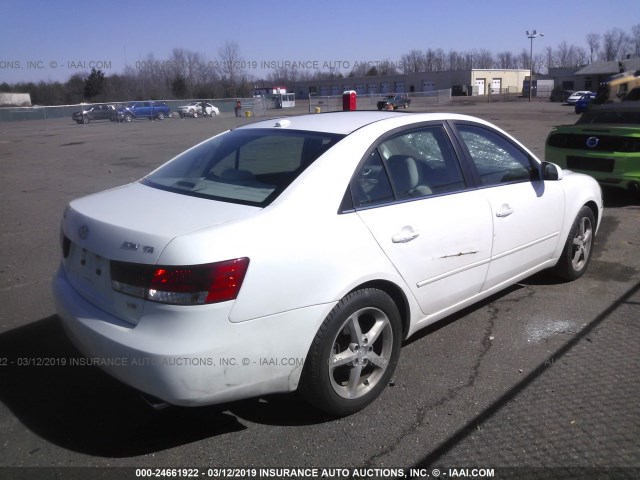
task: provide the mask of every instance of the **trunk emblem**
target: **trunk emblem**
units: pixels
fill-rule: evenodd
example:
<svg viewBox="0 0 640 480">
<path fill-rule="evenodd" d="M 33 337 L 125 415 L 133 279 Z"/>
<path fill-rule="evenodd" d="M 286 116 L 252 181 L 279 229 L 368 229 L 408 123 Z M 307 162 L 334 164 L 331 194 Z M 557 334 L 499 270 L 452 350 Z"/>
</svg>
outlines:
<svg viewBox="0 0 640 480">
<path fill-rule="evenodd" d="M 589 137 L 586 141 L 586 146 L 593 149 L 594 148 L 598 146 L 599 142 L 599 138 L 595 137 Z"/>
<path fill-rule="evenodd" d="M 141 246 L 138 244 L 133 242 L 125 241 L 124 241 L 121 246 L 120 248 L 124 250 L 137 251 L 139 250 Z M 154 247 L 152 246 L 142 246 L 142 251 L 148 254 L 152 254 L 154 251 Z"/>
<path fill-rule="evenodd" d="M 89 229 L 87 225 L 82 225 L 78 230 L 78 235 L 80 239 L 85 240 L 88 238 L 89 234 Z"/>
<path fill-rule="evenodd" d="M 139 245 L 135 243 L 126 241 L 122 243 L 121 248 L 122 249 L 127 250 L 131 250 L 136 251 L 139 249 Z"/>
</svg>

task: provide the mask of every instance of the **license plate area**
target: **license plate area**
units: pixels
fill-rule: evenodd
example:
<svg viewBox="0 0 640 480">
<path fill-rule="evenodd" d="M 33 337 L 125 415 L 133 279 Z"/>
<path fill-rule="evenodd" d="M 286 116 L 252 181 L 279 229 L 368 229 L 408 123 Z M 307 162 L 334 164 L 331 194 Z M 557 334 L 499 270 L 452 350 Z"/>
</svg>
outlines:
<svg viewBox="0 0 640 480">
<path fill-rule="evenodd" d="M 615 164 L 615 160 L 612 158 L 590 157 L 569 156 L 567 158 L 567 166 L 569 169 L 602 172 L 613 172 Z"/>
<path fill-rule="evenodd" d="M 65 260 L 65 268 L 70 279 L 81 287 L 93 290 L 95 294 L 108 295 L 111 289 L 110 281 L 109 260 L 86 249 L 71 243 L 68 257 Z"/>
<path fill-rule="evenodd" d="M 110 260 L 87 249 L 70 242 L 69 253 L 63 262 L 67 277 L 72 286 L 83 298 L 104 311 L 118 318 L 134 325 L 140 320 L 144 309 L 144 300 L 119 293 L 113 290 L 111 283 Z"/>
</svg>

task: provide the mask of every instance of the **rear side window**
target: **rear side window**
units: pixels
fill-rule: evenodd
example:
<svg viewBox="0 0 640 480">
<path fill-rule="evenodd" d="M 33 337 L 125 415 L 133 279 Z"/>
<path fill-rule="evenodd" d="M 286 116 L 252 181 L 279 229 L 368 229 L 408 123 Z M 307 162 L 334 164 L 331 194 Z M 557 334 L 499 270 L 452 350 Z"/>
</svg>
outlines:
<svg viewBox="0 0 640 480">
<path fill-rule="evenodd" d="M 296 131 L 279 131 L 271 129 L 233 130 L 213 138 L 185 152 L 142 179 L 142 183 L 149 186 L 187 195 L 258 206 L 267 206 L 314 161 L 343 137 L 342 135 Z"/>
<path fill-rule="evenodd" d="M 420 128 L 401 133 L 384 140 L 374 149 L 356 174 L 351 184 L 354 207 L 364 207 L 397 201 L 414 199 L 463 190 L 466 186 L 456 155 L 446 133 L 441 125 Z"/>
</svg>

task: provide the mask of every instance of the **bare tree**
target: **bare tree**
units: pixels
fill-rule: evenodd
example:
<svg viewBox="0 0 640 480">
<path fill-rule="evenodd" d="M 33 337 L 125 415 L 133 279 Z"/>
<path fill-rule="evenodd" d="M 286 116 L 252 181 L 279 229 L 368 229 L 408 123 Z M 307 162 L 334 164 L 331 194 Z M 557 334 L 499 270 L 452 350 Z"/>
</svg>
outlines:
<svg viewBox="0 0 640 480">
<path fill-rule="evenodd" d="M 601 55 L 605 61 L 610 61 L 617 60 L 623 57 L 625 46 L 628 41 L 628 36 L 625 32 L 618 28 L 614 28 L 603 35 Z"/>
<path fill-rule="evenodd" d="M 587 35 L 587 42 L 589 50 L 589 61 L 590 63 L 594 62 L 597 58 L 600 47 L 600 38 L 601 38 L 600 34 L 591 33 Z"/>
<path fill-rule="evenodd" d="M 505 51 L 497 54 L 497 67 L 501 69 L 508 69 L 515 68 L 516 60 L 513 54 L 509 51 Z"/>
<path fill-rule="evenodd" d="M 136 62 L 136 68 L 129 66 L 125 68 L 125 74 L 131 78 L 135 79 L 132 98 L 139 100 L 169 98 L 171 95 L 169 77 L 167 71 L 167 62 L 157 60 L 151 52 L 145 59 Z"/>
<path fill-rule="evenodd" d="M 380 62 L 376 67 L 379 75 L 395 75 L 400 73 L 396 67 L 393 61 L 387 58 Z"/>
<path fill-rule="evenodd" d="M 473 64 L 471 68 L 488 69 L 492 68 L 495 60 L 493 54 L 489 51 L 485 49 L 481 49 L 479 50 L 474 50 L 473 57 Z"/>
<path fill-rule="evenodd" d="M 406 54 L 402 55 L 401 59 L 403 68 L 403 73 L 405 74 L 421 72 L 425 71 L 426 68 L 425 63 L 425 58 L 423 52 L 419 50 L 415 49 Z"/>
<path fill-rule="evenodd" d="M 638 25 L 633 26 L 631 32 L 631 42 L 633 51 L 635 55 L 640 55 L 640 24 L 636 24 Z"/>
<path fill-rule="evenodd" d="M 361 62 L 355 61 L 354 65 L 349 74 L 350 77 L 356 77 L 365 76 L 372 65 L 367 61 L 359 61 Z"/>
<path fill-rule="evenodd" d="M 232 97 L 236 96 L 236 91 L 244 74 L 243 59 L 240 53 L 239 45 L 235 42 L 226 41 L 224 46 L 219 49 L 218 54 L 220 61 L 220 72 L 225 90 L 227 96 Z"/>
<path fill-rule="evenodd" d="M 433 52 L 433 71 L 445 71 L 447 68 L 446 57 L 445 52 L 439 48 Z"/>
<path fill-rule="evenodd" d="M 461 58 L 459 54 L 456 50 L 450 50 L 448 54 L 447 55 L 447 59 L 449 67 L 449 70 L 461 70 Z"/>
<path fill-rule="evenodd" d="M 566 68 L 571 67 L 575 65 L 574 58 L 574 50 L 575 46 L 569 44 L 565 41 L 562 41 L 558 46 L 555 52 L 555 56 L 557 65 L 562 68 Z"/>
<path fill-rule="evenodd" d="M 523 49 L 518 56 L 517 59 L 518 64 L 519 68 L 525 69 L 529 69 L 530 67 L 530 52 L 523 48 Z"/>
<path fill-rule="evenodd" d="M 532 59 L 533 71 L 539 73 L 542 71 L 544 66 L 546 62 L 546 59 L 545 54 L 541 53 L 537 53 L 539 54 L 534 54 Z"/>
<path fill-rule="evenodd" d="M 581 66 L 585 65 L 589 62 L 587 53 L 585 49 L 581 47 L 576 47 L 574 50 L 574 54 L 575 66 Z"/>
</svg>

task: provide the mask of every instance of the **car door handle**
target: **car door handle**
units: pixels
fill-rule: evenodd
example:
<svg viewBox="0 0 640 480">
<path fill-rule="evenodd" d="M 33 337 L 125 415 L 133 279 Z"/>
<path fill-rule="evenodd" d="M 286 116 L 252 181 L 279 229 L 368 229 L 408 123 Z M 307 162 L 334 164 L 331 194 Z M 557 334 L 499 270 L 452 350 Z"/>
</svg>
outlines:
<svg viewBox="0 0 640 480">
<path fill-rule="evenodd" d="M 406 243 L 413 240 L 419 236 L 419 232 L 413 230 L 411 226 L 403 227 L 401 231 L 393 236 L 392 237 L 392 243 Z"/>
<path fill-rule="evenodd" d="M 496 217 L 503 218 L 508 216 L 515 212 L 514 211 L 508 204 L 503 204 L 500 209 L 496 212 Z"/>
</svg>

